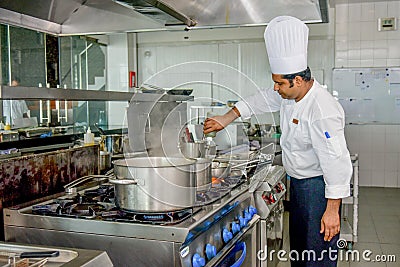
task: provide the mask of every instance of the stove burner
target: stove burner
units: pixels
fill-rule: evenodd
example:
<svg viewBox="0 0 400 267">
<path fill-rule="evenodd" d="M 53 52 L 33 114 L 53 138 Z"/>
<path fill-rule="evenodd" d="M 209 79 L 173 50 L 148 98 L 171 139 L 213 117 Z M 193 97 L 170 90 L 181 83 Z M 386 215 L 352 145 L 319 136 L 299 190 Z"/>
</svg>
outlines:
<svg viewBox="0 0 400 267">
<path fill-rule="evenodd" d="M 99 204 L 85 203 L 77 203 L 79 204 L 74 204 L 70 206 L 68 211 L 67 212 L 68 215 L 72 215 L 80 217 L 80 216 L 92 218 L 95 218 L 97 213 L 104 211 L 105 211 L 105 207 Z"/>
</svg>

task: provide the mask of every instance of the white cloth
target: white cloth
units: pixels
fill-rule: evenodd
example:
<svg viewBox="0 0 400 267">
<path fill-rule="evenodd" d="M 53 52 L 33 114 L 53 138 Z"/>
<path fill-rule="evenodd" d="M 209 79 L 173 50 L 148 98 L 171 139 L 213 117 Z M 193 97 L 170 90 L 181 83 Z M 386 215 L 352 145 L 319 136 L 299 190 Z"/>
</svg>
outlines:
<svg viewBox="0 0 400 267">
<path fill-rule="evenodd" d="M 304 71 L 307 67 L 307 56 L 308 34 L 309 30 L 305 23 L 296 18 L 288 16 L 279 16 L 270 21 L 265 31 L 264 38 L 268 55 L 271 71 L 274 74 L 292 74 Z"/>
<path fill-rule="evenodd" d="M 235 105 L 243 118 L 247 118 L 254 114 L 259 114 L 265 112 L 280 110 L 280 124 L 282 132 L 280 142 L 282 149 L 282 161 L 288 175 L 299 179 L 303 179 L 323 175 L 326 184 L 325 197 L 334 199 L 346 197 L 350 195 L 350 182 L 352 174 L 352 166 L 349 152 L 347 148 L 344 132 L 345 123 L 344 116 L 344 112 L 341 106 L 326 89 L 321 86 L 318 82 L 314 80 L 313 86 L 301 100 L 297 102 L 293 100 L 282 99 L 279 94 L 271 89 L 263 91 L 242 101 L 240 101 Z"/>
<path fill-rule="evenodd" d="M 4 100 L 3 103 L 3 116 L 6 116 L 6 120 L 5 123 L 11 125 L 12 122 L 16 119 L 23 118 L 23 114 L 28 112 L 29 110 L 24 100 Z"/>
</svg>

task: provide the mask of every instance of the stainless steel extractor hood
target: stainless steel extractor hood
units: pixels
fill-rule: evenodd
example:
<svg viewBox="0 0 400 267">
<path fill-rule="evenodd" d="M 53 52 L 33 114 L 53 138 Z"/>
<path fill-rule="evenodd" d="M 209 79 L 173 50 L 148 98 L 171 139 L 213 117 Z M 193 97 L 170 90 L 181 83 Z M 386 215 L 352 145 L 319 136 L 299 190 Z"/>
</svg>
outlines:
<svg viewBox="0 0 400 267">
<path fill-rule="evenodd" d="M 181 25 L 178 29 L 195 28 L 230 27 L 242 26 L 265 25 L 274 17 L 280 15 L 292 15 L 306 22 L 328 22 L 328 0 L 254 0 L 250 1 L 246 0 L 193 0 L 189 1 L 183 0 L 34 0 L 0 0 L 0 23 L 14 25 L 59 35 L 90 34 L 116 32 L 129 32 L 166 29 L 172 25 Z"/>
</svg>

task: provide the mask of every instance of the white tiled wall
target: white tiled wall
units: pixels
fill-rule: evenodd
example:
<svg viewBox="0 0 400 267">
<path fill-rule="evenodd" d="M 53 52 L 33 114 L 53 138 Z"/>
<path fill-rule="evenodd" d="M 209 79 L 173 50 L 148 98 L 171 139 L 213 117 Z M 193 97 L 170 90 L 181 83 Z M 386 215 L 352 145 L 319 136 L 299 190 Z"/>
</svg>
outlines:
<svg viewBox="0 0 400 267">
<path fill-rule="evenodd" d="M 400 30 L 392 31 L 378 31 L 378 18 L 392 17 L 396 17 L 399 25 L 400 9 L 400 1 L 383 1 L 371 2 L 369 1 L 354 3 L 350 0 L 346 3 L 338 4 L 334 7 L 336 12 L 335 19 L 335 68 L 348 67 L 392 67 L 400 65 Z"/>
<path fill-rule="evenodd" d="M 400 187 L 400 125 L 347 125 L 345 131 L 348 147 L 351 154 L 359 154 L 359 181 L 361 186 L 397 187 Z"/>
<path fill-rule="evenodd" d="M 393 31 L 378 31 L 378 18 L 396 17 L 399 29 L 400 1 L 356 1 L 359 3 L 350 0 L 341 2 L 335 6 L 335 68 L 368 67 L 400 67 L 400 29 Z M 365 186 L 396 187 L 400 187 L 400 125 L 347 125 L 345 131 L 350 152 L 359 154 L 360 185 Z"/>
</svg>

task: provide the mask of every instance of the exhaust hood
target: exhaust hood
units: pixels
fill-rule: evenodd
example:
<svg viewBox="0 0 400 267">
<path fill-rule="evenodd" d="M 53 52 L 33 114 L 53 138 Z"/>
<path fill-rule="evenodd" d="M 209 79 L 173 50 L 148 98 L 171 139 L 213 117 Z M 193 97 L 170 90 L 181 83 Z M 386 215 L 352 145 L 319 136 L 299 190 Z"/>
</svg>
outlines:
<svg viewBox="0 0 400 267">
<path fill-rule="evenodd" d="M 0 0 L 0 23 L 15 25 L 57 35 L 75 35 L 118 32 L 128 32 L 151 31 L 166 29 L 176 29 L 175 25 L 182 30 L 186 28 L 205 28 L 265 25 L 273 18 L 279 15 L 292 15 L 308 23 L 328 22 L 328 0 L 250 0 L 193 0 L 189 1 L 181 0 L 34 0 Z"/>
</svg>

